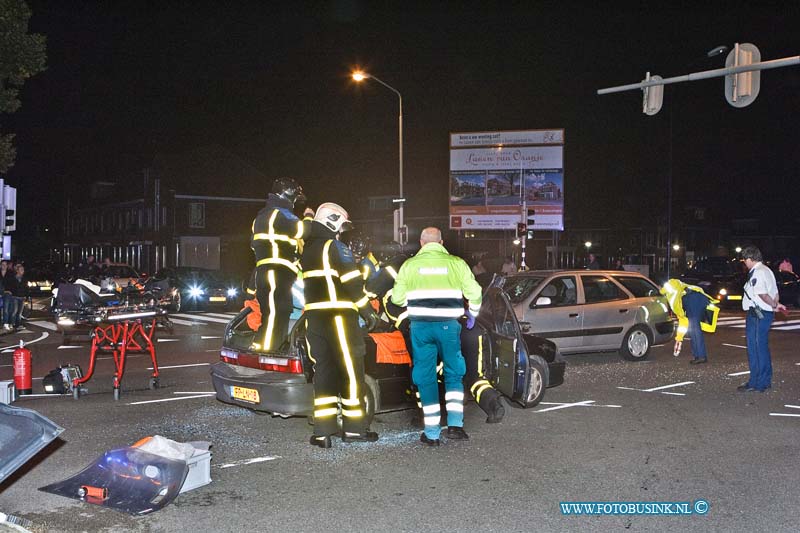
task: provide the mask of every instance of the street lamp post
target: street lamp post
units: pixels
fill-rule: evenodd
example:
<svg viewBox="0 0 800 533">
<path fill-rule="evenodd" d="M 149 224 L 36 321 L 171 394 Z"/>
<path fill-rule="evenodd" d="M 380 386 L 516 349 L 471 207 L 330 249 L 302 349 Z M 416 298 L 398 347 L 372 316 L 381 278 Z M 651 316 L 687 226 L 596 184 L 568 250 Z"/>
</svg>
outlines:
<svg viewBox="0 0 800 533">
<path fill-rule="evenodd" d="M 361 82 L 367 79 L 371 79 L 377 82 L 396 94 L 399 102 L 398 131 L 399 177 L 399 203 L 398 210 L 397 225 L 394 229 L 394 239 L 403 246 L 407 237 L 403 232 L 404 224 L 404 205 L 405 201 L 403 189 L 403 116 L 402 95 L 398 90 L 376 77 L 368 73 L 361 71 L 352 72 L 352 79 L 357 82 Z"/>
</svg>

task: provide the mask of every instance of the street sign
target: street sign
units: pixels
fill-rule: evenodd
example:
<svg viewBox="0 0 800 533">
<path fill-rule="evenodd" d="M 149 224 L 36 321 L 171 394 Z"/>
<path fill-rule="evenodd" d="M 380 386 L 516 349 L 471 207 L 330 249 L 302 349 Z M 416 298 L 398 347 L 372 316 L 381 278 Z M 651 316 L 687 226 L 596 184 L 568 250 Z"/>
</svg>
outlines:
<svg viewBox="0 0 800 533">
<path fill-rule="evenodd" d="M 750 105 L 758 96 L 760 89 L 760 71 L 754 70 L 725 75 L 725 96 L 729 104 L 735 107 L 740 108 Z M 751 43 L 736 44 L 726 58 L 726 68 L 746 66 L 761 62 L 761 57 L 759 49 Z"/>
</svg>

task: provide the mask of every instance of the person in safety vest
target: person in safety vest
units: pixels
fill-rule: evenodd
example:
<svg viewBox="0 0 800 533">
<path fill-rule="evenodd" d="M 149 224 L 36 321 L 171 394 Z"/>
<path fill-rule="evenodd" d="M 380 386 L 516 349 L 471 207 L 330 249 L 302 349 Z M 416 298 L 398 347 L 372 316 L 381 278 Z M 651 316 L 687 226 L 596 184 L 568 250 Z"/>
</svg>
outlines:
<svg viewBox="0 0 800 533">
<path fill-rule="evenodd" d="M 365 286 L 368 293 L 379 302 L 380 312 L 394 328 L 401 331 L 411 352 L 408 315 L 406 308 L 393 303 L 391 299 L 396 278 L 403 263 L 408 259 L 407 255 L 403 254 L 400 243 L 393 242 L 384 246 L 383 251 L 379 252 L 380 266 L 378 273 L 367 280 Z"/>
<path fill-rule="evenodd" d="M 702 364 L 707 363 L 707 353 L 703 331 L 714 333 L 716 327 L 717 317 L 719 312 L 718 301 L 707 294 L 699 287 L 686 284 L 676 279 L 671 279 L 659 290 L 667 299 L 672 310 L 678 318 L 678 325 L 674 353 L 675 357 L 680 354 L 683 339 L 687 332 L 690 334 L 693 357 L 689 364 Z"/>
<path fill-rule="evenodd" d="M 463 299 L 467 299 L 469 303 L 466 328 L 472 329 L 481 304 L 481 289 L 469 267 L 462 259 L 449 254 L 442 244 L 441 231 L 433 226 L 423 230 L 420 239 L 421 250 L 401 266 L 394 286 L 391 301 L 398 305 L 407 306 L 410 323 L 413 365 L 412 380 L 419 390 L 424 416 L 424 430 L 419 439 L 427 446 L 439 446 L 441 430 L 441 413 L 437 380 L 437 358 L 442 358 L 448 426 L 447 438 L 457 440 L 465 440 L 469 438 L 463 428 L 463 411 L 465 362 L 461 352 L 460 325 L 458 319 L 464 314 Z"/>
<path fill-rule="evenodd" d="M 288 336 L 289 317 L 292 311 L 292 299 L 291 288 L 298 276 L 298 251 L 303 239 L 308 237 L 310 231 L 312 210 L 306 209 L 304 220 L 301 220 L 291 212 L 295 205 L 306 203 L 302 187 L 292 178 L 278 178 L 274 183 L 265 208 L 260 210 L 252 225 L 251 247 L 255 255 L 256 263 L 256 297 L 262 313 L 262 323 L 255 336 L 252 348 L 261 351 L 277 351 Z"/>
<path fill-rule="evenodd" d="M 487 360 L 491 353 L 489 347 L 490 340 L 487 332 L 480 325 L 469 329 L 465 328 L 461 330 L 461 348 L 466 365 L 466 371 L 464 382 L 478 405 L 487 414 L 486 423 L 499 423 L 504 419 L 505 411 L 501 393 L 494 388 L 484 375 L 484 370 Z"/>
<path fill-rule="evenodd" d="M 304 310 L 307 346 L 314 365 L 314 431 L 309 444 L 323 448 L 331 448 L 331 437 L 338 433 L 337 414 L 342 413 L 342 442 L 375 442 L 379 434 L 369 430 L 366 414 L 364 368 L 365 346 L 358 319 L 360 313 L 367 323 L 367 329 L 373 330 L 379 319 L 368 302 L 363 279 L 350 249 L 338 239 L 339 233 L 351 227 L 347 213 L 339 204 L 325 203 L 318 207 L 312 225 L 311 234 L 304 246 L 300 261 L 303 270 L 305 303 Z"/>
</svg>

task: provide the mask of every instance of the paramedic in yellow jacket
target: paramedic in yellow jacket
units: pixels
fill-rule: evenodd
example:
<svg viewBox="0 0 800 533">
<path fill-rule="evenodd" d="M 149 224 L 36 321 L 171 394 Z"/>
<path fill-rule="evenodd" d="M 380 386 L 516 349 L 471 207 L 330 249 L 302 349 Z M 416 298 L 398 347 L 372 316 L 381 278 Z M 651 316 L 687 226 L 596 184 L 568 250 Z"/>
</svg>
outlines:
<svg viewBox="0 0 800 533">
<path fill-rule="evenodd" d="M 659 292 L 667 297 L 670 306 L 678 319 L 678 325 L 674 355 L 679 355 L 684 337 L 687 332 L 690 334 L 693 359 L 689 364 L 703 364 L 707 362 L 707 352 L 703 332 L 715 332 L 719 309 L 715 304 L 719 302 L 707 294 L 699 287 L 682 283 L 676 279 L 670 279 Z"/>
</svg>

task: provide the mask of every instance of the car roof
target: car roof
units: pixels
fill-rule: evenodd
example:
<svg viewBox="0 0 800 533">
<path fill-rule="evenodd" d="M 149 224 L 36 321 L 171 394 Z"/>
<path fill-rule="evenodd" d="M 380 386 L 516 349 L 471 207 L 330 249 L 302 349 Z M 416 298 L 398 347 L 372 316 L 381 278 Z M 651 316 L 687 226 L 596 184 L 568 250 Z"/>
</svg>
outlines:
<svg viewBox="0 0 800 533">
<path fill-rule="evenodd" d="M 645 277 L 647 277 L 639 272 L 633 271 L 609 270 L 566 269 L 554 269 L 552 270 L 533 270 L 515 273 L 504 276 L 508 278 L 513 277 L 545 277 L 557 274 L 596 274 L 619 275 L 631 275 Z"/>
</svg>

